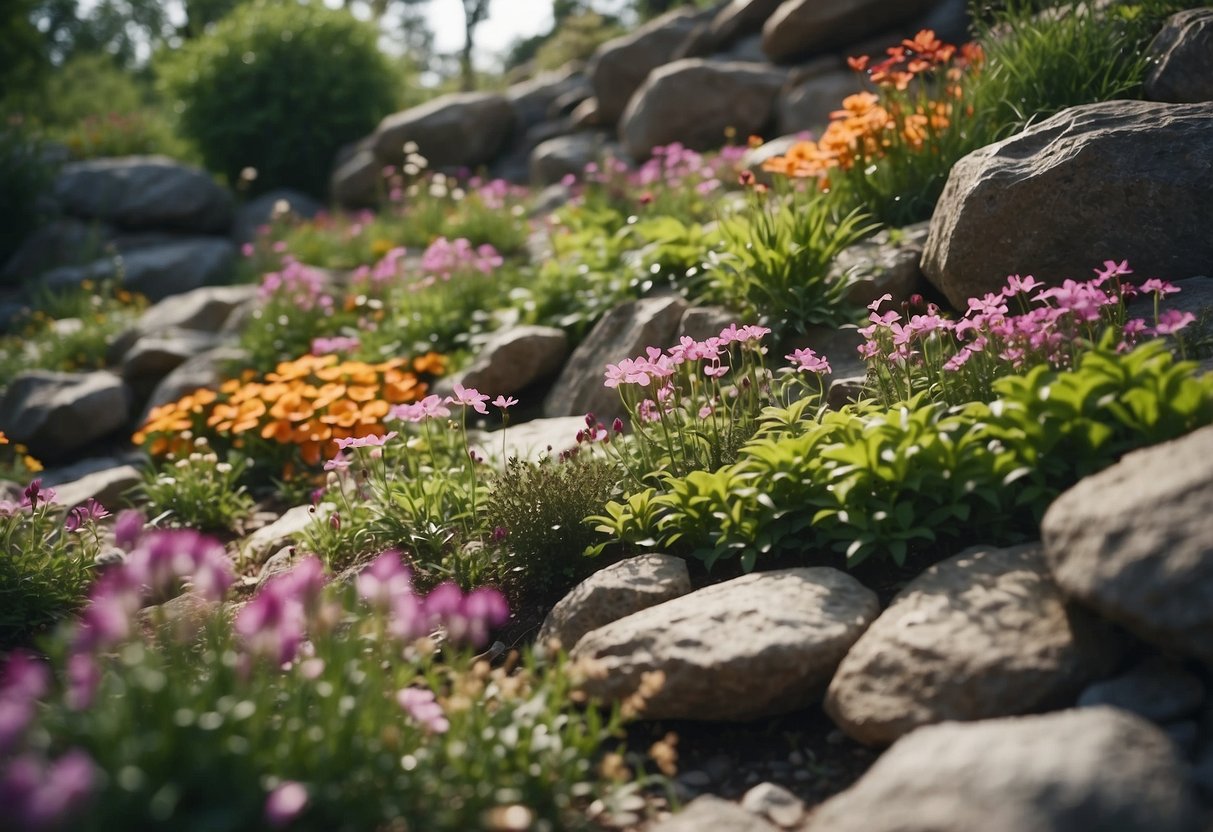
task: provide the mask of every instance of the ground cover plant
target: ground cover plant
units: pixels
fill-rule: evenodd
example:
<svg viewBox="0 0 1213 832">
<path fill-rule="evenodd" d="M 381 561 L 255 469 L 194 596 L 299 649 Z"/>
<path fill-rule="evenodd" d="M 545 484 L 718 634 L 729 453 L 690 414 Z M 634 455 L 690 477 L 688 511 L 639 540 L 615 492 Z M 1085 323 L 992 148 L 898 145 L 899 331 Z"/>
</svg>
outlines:
<svg viewBox="0 0 1213 832">
<path fill-rule="evenodd" d="M 579 826 L 576 810 L 606 790 L 593 758 L 618 731 L 618 717 L 574 705 L 568 675 L 528 653 L 497 669 L 473 655 L 507 613 L 503 598 L 491 588 L 464 593 L 447 583 L 422 596 L 411 588 L 409 574 L 394 551 L 382 554 L 348 586 L 325 585 L 321 564 L 313 558 L 270 581 L 235 617 L 211 616 L 190 624 L 155 611 L 139 620 L 136 611 L 185 580 L 203 603 L 222 600 L 234 577 L 220 543 L 191 531 L 142 531 L 132 527 L 129 558 L 96 585 L 79 624 L 66 628 L 50 648 L 65 676 L 54 678 L 43 660 L 24 652 L 12 653 L 5 665 L 0 697 L 6 717 L 0 740 L 0 782 L 7 810 L 22 828 L 241 828 L 364 829 L 403 824 L 406 828 L 447 829 Z M 440 649 L 428 634 L 440 626 L 447 633 Z"/>
</svg>

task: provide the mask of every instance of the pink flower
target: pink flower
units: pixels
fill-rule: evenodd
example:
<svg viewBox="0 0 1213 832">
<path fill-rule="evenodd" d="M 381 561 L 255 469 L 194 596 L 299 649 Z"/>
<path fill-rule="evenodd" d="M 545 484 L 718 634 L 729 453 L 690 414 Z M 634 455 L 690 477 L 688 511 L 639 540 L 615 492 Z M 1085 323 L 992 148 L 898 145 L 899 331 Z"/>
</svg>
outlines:
<svg viewBox="0 0 1213 832">
<path fill-rule="evenodd" d="M 265 817 L 268 824 L 274 828 L 281 828 L 293 822 L 306 808 L 309 802 L 309 797 L 306 787 L 297 782 L 288 780 L 280 783 L 267 797 L 265 805 Z"/>
<path fill-rule="evenodd" d="M 499 394 L 492 402 L 493 406 L 505 411 L 518 404 L 518 399 L 511 397 L 507 397 Z"/>
<path fill-rule="evenodd" d="M 1195 315 L 1190 312 L 1171 309 L 1164 311 L 1159 315 L 1157 324 L 1154 328 L 1155 333 L 1163 336 L 1176 334 L 1195 321 Z"/>
<path fill-rule="evenodd" d="M 357 350 L 360 345 L 360 340 L 354 337 L 340 336 L 332 337 L 317 337 L 312 339 L 311 348 L 312 354 L 317 356 L 342 352 L 351 352 Z"/>
<path fill-rule="evenodd" d="M 886 293 L 881 296 L 866 306 L 873 313 L 877 313 L 880 307 L 883 303 L 892 301 L 892 296 L 890 293 Z"/>
<path fill-rule="evenodd" d="M 1142 283 L 1139 290 L 1144 293 L 1156 293 L 1158 297 L 1177 293 L 1181 290 L 1174 285 L 1156 278 L 1152 278 Z"/>
<path fill-rule="evenodd" d="M 718 364 L 720 365 L 708 365 L 704 367 L 704 374 L 712 378 L 722 378 L 729 370 L 729 365 Z"/>
<path fill-rule="evenodd" d="M 789 361 L 797 371 L 805 371 L 818 374 L 828 374 L 832 372 L 831 366 L 825 357 L 817 355 L 811 348 L 795 349 L 791 354 L 786 355 L 785 359 Z"/>
<path fill-rule="evenodd" d="M 96 767 L 89 755 L 81 749 L 71 749 L 52 763 L 28 754 L 13 760 L 0 778 L 0 804 L 5 807 L 6 820 L 15 823 L 14 827 L 33 831 L 66 828 L 65 822 L 70 815 L 81 808 L 95 787 Z"/>
<path fill-rule="evenodd" d="M 1137 318 L 1126 321 L 1123 328 L 1124 334 L 1131 336 L 1140 334 L 1149 331 L 1149 327 L 1144 319 Z"/>
<path fill-rule="evenodd" d="M 345 450 L 351 448 L 376 447 L 382 447 L 389 441 L 398 435 L 396 431 L 391 431 L 386 434 L 381 436 L 377 435 L 370 435 L 363 437 L 358 437 L 340 438 L 336 440 L 339 450 Z"/>
<path fill-rule="evenodd" d="M 483 415 L 487 415 L 488 411 L 485 404 L 488 400 L 488 396 L 480 393 L 475 388 L 465 388 L 458 382 L 454 382 L 455 395 L 447 397 L 445 401 L 449 404 L 457 404 L 470 408 Z"/>
<path fill-rule="evenodd" d="M 1132 269 L 1129 268 L 1127 260 L 1117 263 L 1111 259 L 1104 262 L 1104 269 L 1095 269 L 1096 277 L 1094 282 L 1097 287 L 1112 278 L 1132 274 Z"/>
<path fill-rule="evenodd" d="M 226 556 L 223 544 L 215 539 L 191 530 L 170 530 L 155 532 L 146 536 L 129 556 L 124 568 L 134 585 L 145 587 L 152 597 L 162 597 L 169 594 L 180 579 L 192 577 L 196 579 L 196 588 L 214 600 L 220 600 L 234 579 L 231 564 Z M 201 584 L 197 583 L 198 573 L 202 573 Z"/>
<path fill-rule="evenodd" d="M 397 691 L 397 701 L 410 717 L 424 728 L 427 732 L 439 734 L 447 732 L 450 728 L 450 724 L 441 707 L 436 701 L 434 693 L 427 689 L 408 687 Z"/>
<path fill-rule="evenodd" d="M 1007 285 L 1002 292 L 1003 296 L 1009 299 L 1010 298 L 1020 294 L 1025 294 L 1043 285 L 1031 275 L 1022 278 L 1018 275 L 1009 275 L 1007 281 Z"/>
<path fill-rule="evenodd" d="M 142 534 L 147 519 L 142 512 L 134 509 L 128 509 L 119 513 L 114 525 L 114 532 L 116 545 L 128 552 L 134 548 Z"/>
<path fill-rule="evenodd" d="M 40 501 L 44 504 L 53 502 L 56 496 L 55 490 L 51 488 L 42 489 L 41 478 L 36 478 L 29 483 L 23 494 L 22 506 L 32 509 L 36 509 Z"/>
<path fill-rule="evenodd" d="M 84 504 L 71 509 L 65 521 L 65 529 L 70 532 L 75 532 L 86 526 L 94 523 L 111 515 L 102 505 L 93 498 L 89 498 Z"/>
<path fill-rule="evenodd" d="M 397 550 L 387 550 L 380 555 L 368 566 L 357 575 L 356 582 L 358 594 L 375 608 L 382 610 L 389 609 L 395 596 L 412 593 L 411 572 L 401 561 L 400 554 Z"/>
<path fill-rule="evenodd" d="M 86 653 L 72 653 L 66 662 L 65 683 L 65 701 L 69 709 L 76 711 L 86 710 L 92 705 L 101 681 L 101 671 L 94 657 Z"/>
</svg>

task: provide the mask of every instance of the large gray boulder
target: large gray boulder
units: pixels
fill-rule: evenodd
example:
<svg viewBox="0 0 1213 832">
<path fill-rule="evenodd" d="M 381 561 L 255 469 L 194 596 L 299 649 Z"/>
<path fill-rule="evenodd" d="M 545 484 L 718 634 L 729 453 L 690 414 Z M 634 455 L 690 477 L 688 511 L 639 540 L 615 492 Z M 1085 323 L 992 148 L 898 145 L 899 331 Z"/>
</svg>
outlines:
<svg viewBox="0 0 1213 832">
<path fill-rule="evenodd" d="M 219 347 L 224 339 L 216 334 L 180 328 L 168 328 L 149 333 L 139 338 L 123 355 L 121 363 L 121 374 L 139 397 L 149 394 L 163 378 L 190 359 Z"/>
<path fill-rule="evenodd" d="M 1086 478 L 1057 498 L 1045 514 L 1042 525 L 1043 542 L 1058 584 L 1068 594 L 1145 639 L 1213 666 L 1213 495 L 1213 427 L 1206 427 L 1177 440 L 1131 453 L 1110 468 Z"/>
<path fill-rule="evenodd" d="M 146 422 L 148 415 L 153 408 L 174 402 L 201 388 L 216 388 L 228 377 L 225 368 L 247 366 L 252 359 L 248 352 L 240 348 L 231 346 L 221 346 L 194 355 L 164 376 L 149 394 L 145 410 L 140 419 L 141 424 Z"/>
<path fill-rule="evenodd" d="M 113 227 L 98 221 L 88 221 L 67 217 L 60 217 L 39 227 L 23 241 L 21 245 L 0 270 L 0 285 L 19 284 L 24 280 L 34 278 L 49 270 L 59 267 L 72 265 L 92 259 L 101 252 L 106 242 L 113 234 Z"/>
<path fill-rule="evenodd" d="M 805 832 L 1107 832 L 1198 832 L 1202 828 L 1192 788 L 1183 765 L 1166 734 L 1141 718 L 1110 707 L 1063 711 L 1043 716 L 1010 718 L 971 723 L 951 723 L 921 728 L 896 743 L 848 790 L 822 804 L 813 815 Z"/>
<path fill-rule="evenodd" d="M 576 586 L 554 606 L 545 619 L 535 642 L 544 647 L 555 638 L 564 649 L 572 649 L 586 633 L 642 610 L 687 594 L 692 590 L 685 560 L 671 555 L 652 553 L 626 559 L 598 571 Z"/>
<path fill-rule="evenodd" d="M 776 122 L 777 132 L 782 135 L 810 131 L 819 137 L 829 123 L 831 113 L 841 109 L 843 99 L 862 90 L 863 85 L 856 73 L 848 69 L 835 57 L 826 57 L 814 61 L 791 76 L 779 94 L 776 105 Z"/>
<path fill-rule="evenodd" d="M 234 207 L 230 194 L 214 182 L 206 172 L 162 156 L 133 156 L 77 162 L 65 165 L 53 183 L 53 195 L 65 214 L 83 218 L 100 220 L 131 229 L 158 229 L 205 233 L 224 233 L 232 224 Z"/>
<path fill-rule="evenodd" d="M 690 802 L 684 809 L 671 817 L 650 827 L 650 832 L 727 832 L 778 832 L 778 828 L 756 813 L 751 812 L 737 804 L 712 795 L 703 795 Z"/>
<path fill-rule="evenodd" d="M 308 195 L 286 188 L 272 190 L 250 200 L 236 210 L 232 231 L 232 238 L 238 243 L 247 243 L 256 239 L 259 229 L 280 216 L 288 215 L 303 219 L 310 219 L 324 209 L 324 205 Z"/>
<path fill-rule="evenodd" d="M 846 299 L 855 306 L 866 306 L 886 293 L 892 295 L 891 302 L 882 311 L 897 307 L 913 295 L 926 293 L 928 287 L 919 266 L 929 227 L 929 223 L 923 222 L 892 231 L 887 229 L 842 251 L 831 264 L 828 278 L 833 281 L 853 280 Z"/>
<path fill-rule="evenodd" d="M 677 296 L 663 296 L 625 302 L 607 312 L 569 358 L 544 404 L 544 413 L 549 416 L 574 416 L 592 413 L 602 420 L 624 413 L 619 391 L 604 386 L 605 365 L 643 354 L 646 346 L 666 347 L 673 343 L 686 303 Z"/>
<path fill-rule="evenodd" d="M 124 426 L 130 417 L 131 394 L 119 377 L 109 372 L 63 373 L 34 370 L 19 374 L 6 389 L 0 401 L 0 429 L 14 442 L 26 445 L 34 456 L 47 461 L 65 459 L 80 449 Z"/>
<path fill-rule="evenodd" d="M 611 40 L 599 46 L 589 62 L 587 73 L 594 91 L 596 104 L 593 120 L 593 124 L 608 125 L 614 123 L 623 112 L 634 92 L 639 88 L 651 71 L 667 62 L 704 16 L 700 13 L 683 6 L 656 18 L 630 33 Z"/>
<path fill-rule="evenodd" d="M 1184 10 L 1171 16 L 1149 47 L 1150 68 L 1145 79 L 1145 96 L 1151 100 L 1175 103 L 1213 102 L 1213 8 L 1207 7 Z"/>
<path fill-rule="evenodd" d="M 579 91 L 588 98 L 588 81 L 577 65 L 571 65 L 555 70 L 541 73 L 532 78 L 509 87 L 505 92 L 505 97 L 514 109 L 519 132 L 524 132 L 552 117 L 555 103 Z"/>
<path fill-rule="evenodd" d="M 99 282 L 121 275 L 121 285 L 154 301 L 231 279 L 237 255 L 236 247 L 227 238 L 211 237 L 187 237 L 168 240 L 144 247 L 135 248 L 113 257 L 101 258 L 83 266 L 68 266 L 51 270 L 43 276 L 43 281 L 50 287 L 59 289 L 77 286 L 87 280 Z"/>
<path fill-rule="evenodd" d="M 1009 274 L 1030 273 L 1050 283 L 1066 278 L 1084 278 L 1104 258 L 1127 259 L 1137 273 L 1179 279 L 1206 272 L 1213 259 L 1213 201 L 1208 198 L 1213 189 L 1213 104 L 1165 104 L 1131 101 L 1112 101 L 1070 108 L 1005 140 L 976 151 L 961 159 L 953 168 L 934 213 L 922 263 L 924 275 L 956 306 L 964 310 L 968 298 L 999 291 Z"/>
<path fill-rule="evenodd" d="M 626 152 L 636 159 L 647 158 L 653 147 L 676 141 L 698 150 L 716 148 L 724 143 L 726 129 L 733 129 L 742 136 L 761 132 L 772 119 L 776 97 L 786 78 L 786 74 L 767 65 L 691 58 L 667 64 L 654 71 L 632 97 L 619 122 L 619 138 Z"/>
<path fill-rule="evenodd" d="M 208 286 L 162 300 L 149 308 L 141 315 L 135 327 L 137 333 L 143 334 L 171 328 L 177 328 L 212 333 L 220 332 L 235 309 L 254 300 L 258 294 L 258 287 L 250 284 L 223 286 Z"/>
<path fill-rule="evenodd" d="M 928 10 L 936 0 L 785 0 L 766 21 L 763 27 L 763 49 L 773 61 L 782 62 L 825 51 L 834 51 L 889 28 L 908 21 Z"/>
<path fill-rule="evenodd" d="M 570 653 L 586 673 L 585 691 L 605 701 L 626 699 L 641 689 L 643 680 L 659 673 L 663 683 L 647 690 L 642 712 L 647 719 L 686 719 L 720 721 L 742 721 L 794 711 L 817 701 L 842 658 L 879 612 L 876 596 L 847 574 L 824 566 L 756 573 L 714 585 L 649 608 L 585 634 Z"/>
<path fill-rule="evenodd" d="M 137 468 L 129 464 L 121 464 L 88 474 L 78 479 L 56 486 L 56 502 L 69 509 L 82 504 L 90 499 L 94 499 L 107 509 L 113 511 L 131 502 L 131 493 L 142 481 L 142 475 Z"/>
<path fill-rule="evenodd" d="M 517 119 L 514 107 L 506 96 L 488 91 L 446 95 L 405 111 L 385 117 L 373 134 L 372 147 L 375 157 L 382 163 L 400 164 L 405 160 L 404 145 L 414 141 L 432 169 L 450 168 L 464 166 L 471 168 L 490 162 L 505 147 L 513 132 Z"/>
<path fill-rule="evenodd" d="M 977 547 L 933 566 L 905 587 L 848 653 L 831 682 L 825 702 L 826 711 L 849 736 L 867 744 L 888 745 L 918 727 L 949 720 L 969 721 L 1027 713 L 1072 704 L 1085 685 L 1113 670 L 1122 653 L 1123 643 L 1088 611 L 1070 608 L 1053 580 L 1040 545 L 1034 544 L 1006 549 Z"/>
<path fill-rule="evenodd" d="M 587 164 L 597 160 L 609 143 L 608 134 L 598 131 L 583 131 L 549 139 L 538 144 L 531 152 L 529 159 L 530 182 L 538 187 L 559 182 L 567 175 L 581 176 Z"/>
<path fill-rule="evenodd" d="M 480 349 L 471 365 L 456 375 L 440 381 L 438 385 L 439 393 L 453 388 L 453 382 L 457 381 L 492 397 L 517 393 L 531 385 L 549 378 L 559 371 L 569 351 L 567 334 L 562 329 L 540 326 L 518 326 L 505 329 L 493 334 Z"/>
<path fill-rule="evenodd" d="M 745 36 L 761 32 L 763 25 L 784 0 L 730 0 L 715 16 L 708 26 L 704 45 L 707 52 L 718 51 Z"/>
<path fill-rule="evenodd" d="M 332 200 L 345 208 L 367 208 L 376 206 L 381 199 L 383 188 L 383 164 L 370 149 L 362 148 L 357 150 L 347 158 L 337 163 L 330 177 L 329 189 Z"/>
</svg>

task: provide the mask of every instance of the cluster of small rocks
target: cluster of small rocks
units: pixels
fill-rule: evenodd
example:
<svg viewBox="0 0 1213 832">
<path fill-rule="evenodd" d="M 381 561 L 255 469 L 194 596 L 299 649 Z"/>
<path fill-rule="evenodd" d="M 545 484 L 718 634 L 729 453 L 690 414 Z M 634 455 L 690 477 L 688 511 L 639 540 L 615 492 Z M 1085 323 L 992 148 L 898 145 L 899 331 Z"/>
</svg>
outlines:
<svg viewBox="0 0 1213 832">
<path fill-rule="evenodd" d="M 1005 549 L 978 546 L 935 565 L 905 586 L 885 608 L 850 575 L 823 566 L 757 573 L 692 591 L 684 564 L 669 555 L 652 554 L 614 564 L 587 579 L 554 608 L 540 631 L 539 642 L 560 641 L 583 668 L 586 692 L 609 701 L 631 698 L 644 678 L 660 673 L 665 683 L 644 698 L 644 719 L 745 721 L 798 711 L 817 701 L 846 736 L 867 746 L 891 747 L 855 785 L 794 822 L 760 818 L 714 798 L 701 798 L 659 829 L 688 829 L 709 816 L 715 829 L 946 830 L 1137 829 L 1196 830 L 1213 802 L 1213 524 L 1213 428 L 1205 428 L 1176 441 L 1135 452 L 1111 468 L 1082 480 L 1053 503 L 1042 522 L 1042 542 Z"/>
</svg>

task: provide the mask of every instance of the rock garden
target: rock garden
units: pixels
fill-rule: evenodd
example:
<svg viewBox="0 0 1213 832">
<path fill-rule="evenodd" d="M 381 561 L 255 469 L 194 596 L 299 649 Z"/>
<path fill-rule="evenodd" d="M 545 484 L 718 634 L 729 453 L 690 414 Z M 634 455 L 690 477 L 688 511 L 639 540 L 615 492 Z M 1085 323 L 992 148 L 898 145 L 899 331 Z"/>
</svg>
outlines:
<svg viewBox="0 0 1213 832">
<path fill-rule="evenodd" d="M 396 113 L 375 111 L 361 138 L 307 165 L 307 177 L 276 178 L 273 153 L 250 174 L 239 153 L 203 152 L 205 167 L 158 154 L 61 159 L 8 137 L 0 152 L 47 171 L 29 196 L 39 216 L 0 270 L 0 830 L 863 830 L 864 832 L 1208 832 L 1213 829 L 1213 10 L 1162 0 L 968 6 L 951 0 L 738 0 L 676 9 L 597 47 L 588 63 L 548 72 L 498 91 L 446 95 Z M 228 53 L 205 38 L 239 37 L 221 23 L 194 48 L 192 72 L 177 79 L 200 136 L 223 122 L 194 86 Z M 254 30 L 284 43 L 271 14 Z"/>
</svg>

